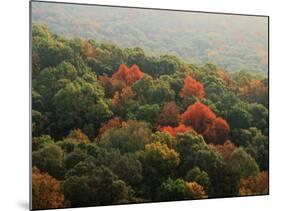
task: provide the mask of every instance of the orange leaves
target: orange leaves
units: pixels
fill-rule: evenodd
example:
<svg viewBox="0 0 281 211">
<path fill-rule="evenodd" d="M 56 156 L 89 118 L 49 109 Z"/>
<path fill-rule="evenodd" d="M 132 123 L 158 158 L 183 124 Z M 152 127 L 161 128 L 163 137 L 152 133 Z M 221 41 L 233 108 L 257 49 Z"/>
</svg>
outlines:
<svg viewBox="0 0 281 211">
<path fill-rule="evenodd" d="M 176 127 L 172 127 L 171 124 L 168 126 L 159 127 L 159 130 L 168 132 L 170 135 L 175 136 L 180 132 L 182 133 L 186 132 L 190 132 L 194 130 L 198 133 L 203 135 L 207 143 L 219 144 L 223 144 L 228 138 L 229 132 L 230 132 L 230 128 L 227 122 L 222 118 L 216 116 L 216 115 L 209 107 L 198 101 L 197 102 L 187 108 L 187 109 L 184 113 L 180 115 L 180 124 Z M 165 122 L 165 113 L 169 120 L 169 113 L 174 113 L 170 111 L 175 111 L 176 106 L 174 102 L 169 103 L 164 108 L 163 114 L 161 114 L 163 118 L 162 122 Z"/>
<path fill-rule="evenodd" d="M 90 42 L 85 41 L 83 44 L 83 48 L 85 56 L 90 59 L 95 60 L 96 56 L 96 53 L 93 47 Z"/>
<path fill-rule="evenodd" d="M 207 106 L 200 102 L 196 102 L 196 103 L 188 107 L 186 111 L 181 115 L 181 122 L 185 124 L 186 126 L 190 126 L 195 129 L 194 130 L 200 134 L 203 134 L 205 139 L 207 143 L 222 144 L 228 137 L 228 135 L 230 131 L 230 128 L 227 122 L 223 119 L 219 117 L 217 118 L 214 112 Z"/>
<path fill-rule="evenodd" d="M 255 100 L 259 99 L 260 96 L 265 94 L 267 92 L 267 88 L 260 80 L 254 79 L 249 82 L 249 83 L 244 86 L 240 88 L 240 92 L 245 96 L 248 97 L 254 101 Z"/>
<path fill-rule="evenodd" d="M 59 208 L 64 206 L 64 196 L 62 192 L 60 190 L 60 184 L 57 180 L 46 173 L 41 173 L 36 167 L 32 167 L 32 208 L 34 209 L 55 208 Z"/>
<path fill-rule="evenodd" d="M 187 127 L 183 124 L 178 124 L 180 125 L 176 127 L 166 126 L 162 127 L 158 130 L 163 131 L 165 131 L 169 133 L 171 135 L 175 137 L 177 134 L 178 133 L 192 132 L 194 130 L 190 127 Z"/>
<path fill-rule="evenodd" d="M 204 188 L 202 186 L 195 182 L 186 182 L 187 192 L 188 196 L 192 198 L 193 199 L 197 199 L 208 198 L 208 196 L 204 190 Z"/>
<path fill-rule="evenodd" d="M 215 145 L 216 150 L 219 152 L 224 159 L 225 161 L 229 161 L 233 152 L 235 149 L 235 145 L 229 140 L 227 140 L 224 144 L 220 145 Z"/>
<path fill-rule="evenodd" d="M 120 107 L 120 104 L 127 101 L 135 96 L 135 92 L 133 91 L 131 87 L 127 86 L 125 87 L 120 91 L 116 91 L 112 99 L 111 100 L 113 106 L 117 111 Z"/>
<path fill-rule="evenodd" d="M 111 76 L 113 77 L 103 76 L 99 76 L 99 80 L 105 89 L 106 95 L 109 96 L 113 96 L 116 91 L 120 91 L 122 89 L 127 86 L 131 86 L 133 83 L 142 78 L 143 74 L 142 72 L 137 65 L 134 65 L 130 68 L 128 68 L 125 64 L 121 64 L 119 67 L 119 69 Z"/>
<path fill-rule="evenodd" d="M 211 125 L 216 116 L 210 108 L 199 101 L 194 104 L 188 107 L 186 111 L 181 115 L 181 122 L 188 126 L 192 126 L 196 132 L 200 133 L 201 134 L 207 129 L 208 125 Z"/>
<path fill-rule="evenodd" d="M 112 75 L 112 79 L 119 79 L 117 80 L 127 81 L 129 77 L 130 71 L 130 70 L 125 64 L 121 64 L 119 67 L 118 71 L 116 72 Z"/>
<path fill-rule="evenodd" d="M 130 89 L 132 89 L 130 87 L 133 83 L 142 78 L 143 74 L 142 72 L 137 65 L 133 65 L 130 69 L 125 64 L 121 64 L 118 70 L 111 76 L 113 77 L 103 76 L 99 76 L 99 80 L 103 86 L 104 87 L 106 96 L 115 98 L 120 97 L 121 92 L 126 92 Z M 128 91 L 131 92 L 133 91 Z"/>
<path fill-rule="evenodd" d="M 138 80 L 142 78 L 143 74 L 142 72 L 137 65 L 134 65 L 130 68 L 128 68 L 125 64 L 121 64 L 119 67 L 118 71 L 116 72 L 112 75 L 112 79 L 117 79 L 123 81 L 128 85 L 131 85 Z"/>
<path fill-rule="evenodd" d="M 119 117 L 115 117 L 111 119 L 106 123 L 104 123 L 101 127 L 99 131 L 99 135 L 101 135 L 106 131 L 111 128 L 116 128 L 121 127 L 122 122 L 120 118 Z"/>
<path fill-rule="evenodd" d="M 203 84 L 202 84 L 191 77 L 189 76 L 187 76 L 184 81 L 184 85 L 180 93 L 180 96 L 184 98 L 184 97 L 188 97 L 192 96 L 200 98 L 204 98 L 205 95 L 204 88 Z"/>
<path fill-rule="evenodd" d="M 250 177 L 245 179 L 241 179 L 240 181 L 239 188 L 239 193 L 241 196 L 252 195 L 268 194 L 268 172 L 262 172 L 256 177 Z"/>
<path fill-rule="evenodd" d="M 84 133 L 83 132 L 81 129 L 73 129 L 75 130 L 71 130 L 68 136 L 68 138 L 71 138 L 77 140 L 78 142 L 89 143 L 91 142 L 87 135 Z"/>
</svg>

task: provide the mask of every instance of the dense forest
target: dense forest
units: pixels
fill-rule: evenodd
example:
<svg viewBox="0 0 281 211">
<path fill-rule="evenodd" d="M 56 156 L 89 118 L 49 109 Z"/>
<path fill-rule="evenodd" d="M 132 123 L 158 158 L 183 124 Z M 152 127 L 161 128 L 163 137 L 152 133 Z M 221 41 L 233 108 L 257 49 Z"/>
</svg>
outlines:
<svg viewBox="0 0 281 211">
<path fill-rule="evenodd" d="M 210 63 L 199 65 L 191 64 L 173 55 L 150 56 L 141 48 L 122 48 L 111 43 L 101 42 L 92 39 L 68 38 L 51 33 L 45 25 L 32 24 L 32 188 L 32 199 L 33 209 L 46 208 L 72 207 L 193 199 L 268 194 L 268 78 L 244 71 L 228 72 L 220 67 Z"/>
<path fill-rule="evenodd" d="M 169 11 L 137 9 L 133 8 L 121 8 L 98 6 L 93 6 L 62 4 L 38 3 L 34 2 L 32 7 L 33 21 L 39 23 L 48 25 L 51 32 L 66 37 L 79 37 L 83 39 L 92 39 L 93 37 L 100 42 L 113 42 L 123 48 L 140 46 L 150 55 L 172 54 L 190 63 L 201 65 L 210 62 L 214 63 L 223 68 L 233 72 L 241 70 L 245 70 L 260 74 L 264 76 L 267 75 L 268 67 L 268 41 L 267 18 L 229 15 Z"/>
</svg>

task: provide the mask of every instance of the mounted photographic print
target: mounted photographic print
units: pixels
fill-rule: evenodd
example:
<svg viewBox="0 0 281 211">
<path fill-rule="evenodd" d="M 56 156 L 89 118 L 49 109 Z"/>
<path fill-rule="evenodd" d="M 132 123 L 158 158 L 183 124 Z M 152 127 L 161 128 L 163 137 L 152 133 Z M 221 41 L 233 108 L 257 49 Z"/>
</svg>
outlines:
<svg viewBox="0 0 281 211">
<path fill-rule="evenodd" d="M 30 31 L 31 91 L 31 136 L 30 197 L 31 209 L 67 208 L 202 199 L 262 195 L 269 195 L 269 79 L 269 45 L 269 16 L 249 15 L 113 6 L 35 1 L 31 1 L 30 7 L 31 19 Z"/>
</svg>

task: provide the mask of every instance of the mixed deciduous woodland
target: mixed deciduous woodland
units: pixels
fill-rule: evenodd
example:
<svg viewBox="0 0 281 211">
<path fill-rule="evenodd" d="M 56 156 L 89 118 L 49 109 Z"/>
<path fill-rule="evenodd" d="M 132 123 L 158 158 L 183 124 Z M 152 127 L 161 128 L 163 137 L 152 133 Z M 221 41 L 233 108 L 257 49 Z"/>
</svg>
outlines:
<svg viewBox="0 0 281 211">
<path fill-rule="evenodd" d="M 190 63 L 174 55 L 165 54 L 157 56 L 148 54 L 142 47 L 125 48 L 108 42 L 100 42 L 94 39 L 72 38 L 52 33 L 46 25 L 32 24 L 32 199 L 33 209 L 90 206 L 130 203 L 254 195 L 268 194 L 268 81 L 267 74 L 260 75 L 252 71 L 228 71 L 221 67 L 208 62 L 202 65 Z"/>
<path fill-rule="evenodd" d="M 53 33 L 72 38 L 78 37 L 89 40 L 94 38 L 99 42 L 107 42 L 116 43 L 123 48 L 141 46 L 148 55 L 155 55 L 172 54 L 190 63 L 201 65 L 211 62 L 231 72 L 236 72 L 242 69 L 263 75 L 267 75 L 268 67 L 268 37 L 267 18 L 263 17 L 254 17 L 234 15 L 209 14 L 207 13 L 151 10 L 132 8 L 119 8 L 113 7 L 58 4 L 43 4 L 34 2 L 32 10 L 33 18 L 34 22 L 48 25 L 50 29 Z"/>
</svg>

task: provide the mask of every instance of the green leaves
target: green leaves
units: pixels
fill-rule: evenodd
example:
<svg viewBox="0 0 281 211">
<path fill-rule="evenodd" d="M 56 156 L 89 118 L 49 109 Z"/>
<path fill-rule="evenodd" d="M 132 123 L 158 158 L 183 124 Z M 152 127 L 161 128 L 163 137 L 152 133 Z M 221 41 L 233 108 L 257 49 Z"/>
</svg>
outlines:
<svg viewBox="0 0 281 211">
<path fill-rule="evenodd" d="M 230 74 L 212 64 L 201 66 L 188 64 L 174 56 L 166 55 L 156 57 L 147 55 L 142 48 L 122 49 L 113 44 L 99 43 L 93 40 L 67 39 L 51 34 L 45 26 L 33 25 L 33 46 L 32 59 L 33 63 L 32 92 L 32 127 L 33 131 L 32 148 L 32 162 L 36 175 L 43 180 L 36 183 L 34 194 L 47 194 L 38 190 L 46 179 L 46 188 L 53 187 L 60 200 L 58 206 L 83 206 L 102 205 L 148 201 L 190 199 L 244 195 L 252 193 L 266 193 L 268 185 L 266 181 L 268 166 L 268 109 L 266 101 L 267 85 L 266 80 L 247 73 Z"/>
<path fill-rule="evenodd" d="M 48 144 L 39 150 L 32 153 L 32 165 L 38 167 L 41 171 L 46 172 L 47 172 L 52 176 L 58 179 L 63 179 L 64 177 L 63 155 L 63 152 L 60 147 L 54 144 Z"/>
<path fill-rule="evenodd" d="M 146 122 L 139 122 L 130 120 L 127 122 L 122 123 L 122 127 L 120 128 L 113 128 L 108 130 L 104 133 L 102 135 L 100 139 L 100 144 L 105 147 L 108 148 L 114 148 L 119 149 L 121 153 L 134 152 L 138 151 L 139 150 L 143 150 L 145 145 L 146 144 L 151 142 L 151 131 Z"/>
</svg>

